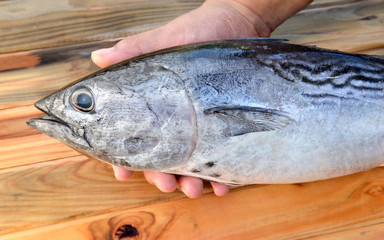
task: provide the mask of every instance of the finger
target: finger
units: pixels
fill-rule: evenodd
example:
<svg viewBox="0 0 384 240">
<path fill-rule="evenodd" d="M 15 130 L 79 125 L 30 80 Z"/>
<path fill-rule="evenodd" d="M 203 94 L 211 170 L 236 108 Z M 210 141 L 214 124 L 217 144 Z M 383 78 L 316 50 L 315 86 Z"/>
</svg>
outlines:
<svg viewBox="0 0 384 240">
<path fill-rule="evenodd" d="M 211 184 L 213 188 L 214 192 L 216 196 L 223 196 L 227 194 L 229 190 L 229 186 L 228 186 L 224 184 L 213 182 L 211 182 Z"/>
<path fill-rule="evenodd" d="M 106 48 L 97 50 L 93 52 L 92 51 L 91 57 L 92 61 L 97 65 L 102 68 L 117 63 L 135 56 L 139 55 L 140 50 L 139 50 L 138 46 L 131 45 L 130 49 L 122 49 L 118 47 L 119 42 L 118 44 L 110 48 Z M 131 37 L 132 38 L 127 38 L 121 41 L 128 41 L 133 38 Z"/>
<path fill-rule="evenodd" d="M 203 180 L 195 177 L 184 176 L 180 176 L 178 180 L 179 188 L 184 194 L 190 198 L 196 198 L 200 197 L 203 193 Z"/>
<path fill-rule="evenodd" d="M 93 62 L 100 67 L 105 67 L 122 61 L 142 54 L 158 50 L 165 47 L 164 44 L 170 44 L 163 41 L 159 41 L 160 35 L 165 34 L 159 29 L 155 29 L 149 31 L 134 35 L 129 36 L 125 38 L 119 42 L 114 46 L 110 48 L 106 48 L 97 50 L 92 53 L 91 57 Z M 154 39 L 158 39 L 155 42 Z"/>
<path fill-rule="evenodd" d="M 132 176 L 134 172 L 117 166 L 112 165 L 112 166 L 114 173 L 116 179 L 120 181 L 122 181 L 126 180 Z"/>
<path fill-rule="evenodd" d="M 177 183 L 175 175 L 163 173 L 150 171 L 144 171 L 144 175 L 147 180 L 150 184 L 154 184 L 160 191 L 165 192 L 173 192 L 175 189 L 176 191 Z"/>
<path fill-rule="evenodd" d="M 92 52 L 91 57 L 92 61 L 97 65 L 102 68 L 106 67 L 113 64 L 115 61 L 114 57 L 115 53 L 115 49 L 112 47 L 110 48 L 106 48 L 97 50 Z"/>
</svg>

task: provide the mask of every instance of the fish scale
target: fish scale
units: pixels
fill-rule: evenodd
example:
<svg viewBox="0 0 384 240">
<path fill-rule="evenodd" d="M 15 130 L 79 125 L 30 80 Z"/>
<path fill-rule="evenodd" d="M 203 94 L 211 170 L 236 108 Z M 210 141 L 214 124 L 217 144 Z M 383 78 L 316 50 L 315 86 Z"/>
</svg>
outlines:
<svg viewBox="0 0 384 240">
<path fill-rule="evenodd" d="M 349 54 L 331 50 L 292 44 L 276 39 L 235 39 L 175 47 L 133 58 L 88 76 L 39 101 L 35 105 L 50 116 L 39 119 L 30 119 L 29 125 L 83 153 L 100 160 L 135 171 L 149 170 L 197 177 L 212 181 L 235 185 L 262 183 L 292 183 L 312 181 L 345 175 L 375 167 L 384 163 L 384 61 L 373 56 Z M 81 106 L 90 106 L 91 109 L 77 106 L 77 97 L 81 94 Z"/>
</svg>

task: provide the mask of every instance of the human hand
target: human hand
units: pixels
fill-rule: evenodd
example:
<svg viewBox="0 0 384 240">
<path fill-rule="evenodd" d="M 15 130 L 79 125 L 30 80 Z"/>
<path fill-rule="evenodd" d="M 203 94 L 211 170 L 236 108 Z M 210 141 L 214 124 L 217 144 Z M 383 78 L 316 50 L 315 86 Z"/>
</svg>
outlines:
<svg viewBox="0 0 384 240">
<path fill-rule="evenodd" d="M 202 6 L 170 22 L 164 26 L 145 32 L 127 37 L 111 48 L 103 49 L 96 51 L 92 53 L 92 59 L 97 66 L 104 67 L 143 54 L 174 46 L 193 43 L 234 38 L 261 37 L 269 37 L 270 33 L 282 22 L 306 5 L 296 10 L 292 10 L 292 7 L 284 8 L 280 2 L 275 0 L 262 0 L 258 1 L 258 5 L 252 6 L 253 2 L 246 0 L 207 0 Z M 203 191 L 203 180 L 194 177 L 184 176 L 177 176 L 170 174 L 149 171 L 145 171 L 144 175 L 148 182 L 157 186 L 162 192 L 171 192 L 178 188 L 190 198 L 196 198 L 202 195 Z M 115 177 L 119 180 L 125 180 L 132 176 L 133 172 L 119 167 L 113 166 Z M 229 187 L 223 184 L 211 182 L 214 192 L 218 196 L 224 195 L 228 192 Z M 271 8 L 270 3 L 272 2 L 282 9 L 280 13 L 275 17 L 267 10 Z M 303 2 L 311 2 L 307 0 L 296 0 Z"/>
</svg>

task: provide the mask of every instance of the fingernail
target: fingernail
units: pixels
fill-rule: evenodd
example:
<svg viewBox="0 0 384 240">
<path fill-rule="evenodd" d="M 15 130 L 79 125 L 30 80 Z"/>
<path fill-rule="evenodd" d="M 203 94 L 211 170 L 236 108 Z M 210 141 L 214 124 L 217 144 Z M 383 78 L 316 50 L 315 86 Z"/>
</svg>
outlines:
<svg viewBox="0 0 384 240">
<path fill-rule="evenodd" d="M 179 189 L 179 191 L 183 192 L 185 195 L 185 188 L 183 186 L 179 185 L 178 184 L 177 189 Z"/>
<path fill-rule="evenodd" d="M 168 193 L 168 192 L 172 192 L 176 189 L 173 186 L 160 184 L 159 182 L 155 181 L 154 183 L 155 185 L 160 191 Z"/>
<path fill-rule="evenodd" d="M 110 48 L 105 48 L 96 50 L 92 52 L 92 55 L 108 55 L 114 52 L 114 48 L 112 47 Z"/>
<path fill-rule="evenodd" d="M 153 182 L 156 187 L 162 192 L 165 192 L 162 186 L 159 182 L 155 180 L 154 182 Z"/>
<path fill-rule="evenodd" d="M 202 189 L 200 192 L 200 189 L 194 190 L 188 189 L 190 188 L 181 187 L 181 189 L 180 189 L 188 198 L 195 199 L 201 196 L 202 194 Z"/>
<path fill-rule="evenodd" d="M 114 52 L 114 48 L 112 46 L 111 48 L 107 48 L 96 50 L 91 53 L 91 58 L 94 63 L 98 64 L 103 62 L 103 58 L 104 58 L 109 55 L 113 53 Z"/>
<path fill-rule="evenodd" d="M 120 181 L 124 181 L 131 177 L 133 174 L 133 172 L 131 171 L 126 170 L 116 166 L 112 166 L 114 171 L 115 178 Z"/>
</svg>

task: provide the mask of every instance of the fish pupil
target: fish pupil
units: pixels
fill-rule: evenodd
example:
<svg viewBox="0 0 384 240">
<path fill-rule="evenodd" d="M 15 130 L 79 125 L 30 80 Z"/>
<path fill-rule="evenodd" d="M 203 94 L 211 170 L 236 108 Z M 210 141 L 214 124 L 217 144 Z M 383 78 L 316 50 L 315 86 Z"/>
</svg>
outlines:
<svg viewBox="0 0 384 240">
<path fill-rule="evenodd" d="M 80 107 L 80 108 L 87 109 L 91 107 L 92 107 L 92 99 L 90 95 L 89 97 L 89 95 L 85 93 L 82 93 L 78 95 L 76 101 L 76 105 Z"/>
</svg>

